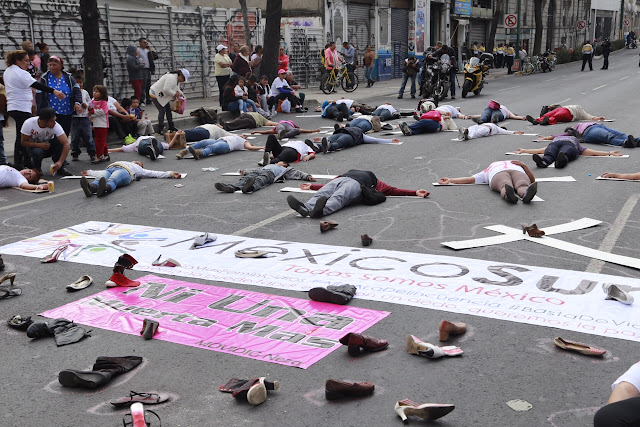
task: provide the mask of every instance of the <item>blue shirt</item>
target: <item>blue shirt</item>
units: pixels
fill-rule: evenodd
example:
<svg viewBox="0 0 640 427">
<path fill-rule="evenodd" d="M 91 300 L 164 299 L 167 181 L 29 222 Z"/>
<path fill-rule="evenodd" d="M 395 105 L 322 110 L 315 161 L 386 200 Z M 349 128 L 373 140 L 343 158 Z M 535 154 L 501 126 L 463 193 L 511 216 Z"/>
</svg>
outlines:
<svg viewBox="0 0 640 427">
<path fill-rule="evenodd" d="M 63 92 L 67 97 L 60 101 L 54 94 L 48 94 L 49 98 L 49 107 L 53 109 L 57 114 L 64 115 L 69 115 L 73 114 L 70 101 L 71 89 L 66 81 L 64 72 L 59 80 L 52 73 L 48 73 L 48 78 L 47 83 L 49 87 Z"/>
<path fill-rule="evenodd" d="M 276 177 L 283 173 L 286 169 L 287 168 L 276 164 L 270 164 L 265 166 L 264 165 L 263 169 L 272 171 Z"/>
</svg>

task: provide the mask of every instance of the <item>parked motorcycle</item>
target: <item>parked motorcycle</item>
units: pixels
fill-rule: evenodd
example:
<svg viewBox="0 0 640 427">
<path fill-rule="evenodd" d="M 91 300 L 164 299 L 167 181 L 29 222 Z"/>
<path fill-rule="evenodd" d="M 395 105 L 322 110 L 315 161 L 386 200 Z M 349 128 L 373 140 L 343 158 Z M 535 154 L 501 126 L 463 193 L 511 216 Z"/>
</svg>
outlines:
<svg viewBox="0 0 640 427">
<path fill-rule="evenodd" d="M 638 47 L 636 39 L 632 39 L 627 45 L 626 47 L 630 49 L 632 48 L 634 49 Z"/>
<path fill-rule="evenodd" d="M 473 92 L 475 95 L 479 95 L 484 85 L 484 81 L 490 67 L 485 61 L 481 63 L 479 58 L 473 57 L 468 64 L 465 65 L 464 70 L 464 81 L 462 89 L 462 97 L 465 98 L 469 92 Z"/>
<path fill-rule="evenodd" d="M 446 98 L 451 84 L 449 80 L 451 67 L 450 60 L 450 56 L 447 54 L 443 54 L 438 61 L 435 57 L 426 64 L 423 73 L 423 82 L 421 85 L 421 96 L 426 97 L 433 97 L 437 96 L 439 100 Z"/>
<path fill-rule="evenodd" d="M 437 65 L 437 58 L 430 55 L 433 52 L 425 52 L 425 56 L 422 62 L 422 74 L 419 91 L 421 97 L 430 97 L 432 93 L 435 86 L 437 76 L 434 70 L 434 66 Z"/>
</svg>

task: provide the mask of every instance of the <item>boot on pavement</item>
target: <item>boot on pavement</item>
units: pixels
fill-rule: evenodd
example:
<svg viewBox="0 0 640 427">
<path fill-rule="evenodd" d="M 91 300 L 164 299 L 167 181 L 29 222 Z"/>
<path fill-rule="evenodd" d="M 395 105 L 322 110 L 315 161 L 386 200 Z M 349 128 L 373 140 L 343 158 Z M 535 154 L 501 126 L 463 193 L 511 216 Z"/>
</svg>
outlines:
<svg viewBox="0 0 640 427">
<path fill-rule="evenodd" d="M 356 293 L 356 287 L 352 285 L 340 285 L 338 286 L 330 285 L 325 288 L 320 287 L 312 288 L 309 292 L 309 299 L 320 302 L 325 302 L 343 305 L 350 301 Z"/>
<path fill-rule="evenodd" d="M 105 283 L 106 287 L 136 287 L 140 285 L 140 282 L 135 280 L 131 280 L 125 277 L 124 273 L 125 269 L 132 269 L 138 262 L 131 255 L 127 254 L 122 254 L 118 259 L 113 268 L 113 273 L 110 279 Z"/>
<path fill-rule="evenodd" d="M 115 377 L 132 370 L 142 362 L 142 357 L 136 356 L 127 356 L 123 357 L 98 357 L 91 371 L 67 370 L 60 371 L 58 379 L 61 385 L 65 387 L 84 388 L 94 389 L 105 385 Z"/>
</svg>

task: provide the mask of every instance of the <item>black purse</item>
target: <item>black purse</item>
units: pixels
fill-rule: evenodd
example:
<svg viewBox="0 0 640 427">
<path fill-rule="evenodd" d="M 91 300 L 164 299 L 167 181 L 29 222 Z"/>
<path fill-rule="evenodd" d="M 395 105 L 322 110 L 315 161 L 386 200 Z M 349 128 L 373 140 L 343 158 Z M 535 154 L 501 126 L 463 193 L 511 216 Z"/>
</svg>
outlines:
<svg viewBox="0 0 640 427">
<path fill-rule="evenodd" d="M 372 187 L 369 187 L 361 185 L 361 202 L 367 205 L 376 205 L 382 203 L 386 201 L 386 196 L 381 192 Z"/>
</svg>

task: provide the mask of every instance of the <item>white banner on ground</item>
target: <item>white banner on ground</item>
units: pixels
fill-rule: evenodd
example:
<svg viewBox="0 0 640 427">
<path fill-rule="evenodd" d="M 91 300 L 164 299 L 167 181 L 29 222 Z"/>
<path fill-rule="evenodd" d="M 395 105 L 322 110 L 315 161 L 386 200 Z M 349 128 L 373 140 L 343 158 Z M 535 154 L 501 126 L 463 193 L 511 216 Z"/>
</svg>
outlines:
<svg viewBox="0 0 640 427">
<path fill-rule="evenodd" d="M 564 329 L 640 342 L 640 305 L 622 305 L 616 301 L 604 299 L 603 283 L 614 283 L 629 292 L 640 291 L 640 279 L 488 261 L 449 256 L 258 239 L 229 235 L 218 235 L 217 240 L 204 249 L 190 250 L 193 238 L 202 232 L 91 221 L 0 247 L 0 253 L 41 258 L 49 254 L 56 248 L 67 243 L 69 247 L 59 260 L 111 267 L 122 253 L 128 253 L 138 260 L 135 270 L 215 281 L 301 291 L 320 286 L 350 284 L 358 288 L 356 298 L 380 301 Z M 265 250 L 272 253 L 267 259 L 235 258 L 236 250 Z M 163 260 L 170 257 L 181 263 L 181 267 L 156 267 L 151 264 L 160 254 Z M 103 281 L 111 272 L 105 269 Z M 44 264 L 42 268 L 56 268 Z"/>
</svg>

